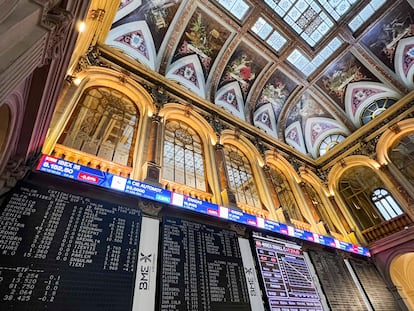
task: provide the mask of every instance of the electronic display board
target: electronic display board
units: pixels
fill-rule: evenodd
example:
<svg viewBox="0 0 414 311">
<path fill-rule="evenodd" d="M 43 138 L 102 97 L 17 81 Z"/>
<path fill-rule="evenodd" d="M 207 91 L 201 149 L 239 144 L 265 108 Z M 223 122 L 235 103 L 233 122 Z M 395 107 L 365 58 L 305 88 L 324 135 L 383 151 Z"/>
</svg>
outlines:
<svg viewBox="0 0 414 311">
<path fill-rule="evenodd" d="M 263 237 L 254 233 L 253 238 L 254 244 L 260 271 L 269 306 L 271 311 L 289 311 L 293 310 L 310 311 L 323 311 L 323 307 L 319 297 L 317 289 L 314 283 L 308 266 L 300 246 L 292 242 L 268 237 Z"/>
<path fill-rule="evenodd" d="M 131 310 L 140 235 L 141 217 L 140 210 L 87 197 L 81 195 L 22 182 L 3 203 L 0 212 L 0 310 Z"/>
<path fill-rule="evenodd" d="M 185 311 L 190 310 L 195 311 L 199 310 L 208 311 L 244 311 L 251 310 L 249 296 L 237 234 L 235 232 L 181 219 L 170 217 L 164 217 L 162 221 L 161 232 L 162 237 L 160 274 L 161 282 L 159 298 L 159 311 Z"/>
<path fill-rule="evenodd" d="M 175 206 L 184 209 L 228 220 L 234 222 L 255 227 L 323 245 L 361 255 L 371 257 L 370 252 L 367 248 L 308 231 L 290 226 L 243 212 L 237 209 L 232 209 L 185 195 L 176 193 L 159 187 L 94 169 L 67 161 L 62 159 L 47 155 L 43 155 L 37 166 L 37 170 L 48 173 L 118 191 L 132 195 Z"/>
</svg>

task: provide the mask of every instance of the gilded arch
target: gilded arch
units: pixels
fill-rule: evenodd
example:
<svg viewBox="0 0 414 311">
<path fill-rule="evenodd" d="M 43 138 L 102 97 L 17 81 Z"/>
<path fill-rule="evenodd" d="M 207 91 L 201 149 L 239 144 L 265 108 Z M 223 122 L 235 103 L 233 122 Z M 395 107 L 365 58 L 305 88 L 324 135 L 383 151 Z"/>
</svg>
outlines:
<svg viewBox="0 0 414 311">
<path fill-rule="evenodd" d="M 258 195 L 263 209 L 270 219 L 278 219 L 274 213 L 274 205 L 270 196 L 262 169 L 264 165 L 264 161 L 258 150 L 256 148 L 246 137 L 239 135 L 233 130 L 224 130 L 221 134 L 219 142 L 222 145 L 228 144 L 233 146 L 241 151 L 247 158 L 251 166 L 253 179 L 258 192 Z M 259 214 L 252 210 L 250 211 L 246 211 L 255 214 Z"/>
<path fill-rule="evenodd" d="M 300 177 L 288 161 L 277 153 L 269 150 L 265 154 L 265 160 L 270 169 L 269 172 L 271 180 L 275 193 L 276 198 L 283 212 L 280 216 L 282 222 L 287 222 L 289 219 L 297 227 L 308 230 L 311 230 L 311 217 L 307 210 L 303 195 L 299 186 L 301 179 Z M 278 185 L 273 184 L 273 177 L 277 177 L 271 173 L 281 174 L 282 180 L 278 180 L 280 184 Z M 300 216 L 294 216 L 299 212 Z M 288 185 L 284 185 L 285 181 Z M 277 212 L 280 213 L 278 208 Z"/>
<path fill-rule="evenodd" d="M 136 105 L 141 117 L 137 130 L 137 135 L 135 141 L 135 147 L 133 155 L 133 166 L 131 171 L 121 166 L 114 167 L 110 164 L 108 168 L 114 174 L 128 175 L 132 178 L 139 178 L 143 161 L 144 145 L 145 138 L 149 120 L 147 116 L 151 116 L 155 110 L 154 104 L 151 96 L 141 85 L 129 78 L 121 79 L 121 73 L 107 68 L 97 67 L 91 67 L 77 75 L 76 79 L 67 89 L 59 101 L 51 125 L 49 133 L 43 148 L 43 153 L 50 154 L 52 153 L 60 136 L 65 128 L 79 101 L 86 90 L 99 86 L 114 89 L 128 98 Z M 101 168 L 106 169 L 102 164 L 100 163 Z M 95 162 L 100 161 L 95 158 Z"/>
<path fill-rule="evenodd" d="M 163 122 L 164 126 L 169 120 L 178 120 L 184 123 L 190 127 L 199 134 L 203 145 L 203 153 L 206 171 L 207 182 L 214 196 L 210 199 L 214 202 L 220 202 L 220 189 L 217 181 L 218 177 L 214 152 L 214 148 L 213 147 L 217 142 L 216 134 L 207 121 L 199 114 L 193 110 L 189 110 L 181 104 L 175 103 L 168 103 L 159 111 L 159 116 L 163 118 Z M 160 155 L 162 157 L 164 145 L 162 144 Z M 164 134 L 163 132 L 160 139 L 164 139 Z M 160 163 L 163 161 L 160 158 Z"/>
</svg>

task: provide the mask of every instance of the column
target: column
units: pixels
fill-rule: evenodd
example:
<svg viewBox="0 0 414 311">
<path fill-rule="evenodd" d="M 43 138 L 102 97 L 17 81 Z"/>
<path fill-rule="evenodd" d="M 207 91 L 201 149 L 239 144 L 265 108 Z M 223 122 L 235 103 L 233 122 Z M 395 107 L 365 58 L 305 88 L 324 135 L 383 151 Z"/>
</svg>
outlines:
<svg viewBox="0 0 414 311">
<path fill-rule="evenodd" d="M 145 182 L 147 182 L 156 185 L 160 185 L 159 179 L 161 174 L 160 157 L 160 145 L 159 141 L 161 138 L 161 117 L 158 115 L 153 115 L 151 120 L 150 133 L 148 143 L 148 148 L 146 164 L 145 163 L 146 169 L 146 173 Z"/>
<path fill-rule="evenodd" d="M 231 189 L 228 182 L 228 178 L 225 160 L 224 150 L 224 146 L 220 144 L 215 144 L 215 154 L 217 163 L 219 179 L 221 193 L 222 201 L 225 206 L 228 206 L 233 208 L 237 207 L 237 201 L 235 195 Z"/>
</svg>

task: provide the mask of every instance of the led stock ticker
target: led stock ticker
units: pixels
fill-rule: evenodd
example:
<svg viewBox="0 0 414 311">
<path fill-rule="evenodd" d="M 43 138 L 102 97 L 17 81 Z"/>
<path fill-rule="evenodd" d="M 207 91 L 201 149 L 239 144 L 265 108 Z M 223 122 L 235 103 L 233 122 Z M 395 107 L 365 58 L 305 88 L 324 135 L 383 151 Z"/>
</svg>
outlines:
<svg viewBox="0 0 414 311">
<path fill-rule="evenodd" d="M 229 208 L 188 196 L 180 194 L 155 186 L 134 180 L 115 175 L 48 155 L 43 155 L 37 166 L 37 170 L 48 173 L 114 190 L 163 203 L 170 204 L 177 207 L 243 224 L 288 236 L 343 250 L 349 252 L 369 257 L 371 256 L 367 248 L 308 231 L 299 229 L 285 224 L 266 219 L 237 210 Z"/>
</svg>

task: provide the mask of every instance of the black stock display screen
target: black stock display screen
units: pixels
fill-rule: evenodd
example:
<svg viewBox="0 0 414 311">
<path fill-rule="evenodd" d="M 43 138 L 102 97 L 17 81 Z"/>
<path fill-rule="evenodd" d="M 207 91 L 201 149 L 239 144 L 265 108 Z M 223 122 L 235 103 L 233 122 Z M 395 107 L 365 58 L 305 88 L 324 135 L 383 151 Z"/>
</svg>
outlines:
<svg viewBox="0 0 414 311">
<path fill-rule="evenodd" d="M 128 310 L 132 309 L 132 299 L 141 223 L 141 214 L 140 210 L 127 207 L 53 189 L 49 189 L 27 184 L 23 184 L 4 201 L 0 211 L 0 310 Z"/>
<path fill-rule="evenodd" d="M 248 293 L 237 235 L 235 232 L 206 225 L 170 217 L 164 217 L 162 225 L 161 280 L 159 310 L 165 311 L 170 310 L 213 311 L 244 311 L 250 310 L 250 306 Z"/>
<path fill-rule="evenodd" d="M 254 236 L 253 238 L 262 279 L 269 305 L 271 311 L 284 311 L 295 310 L 310 311 L 323 310 L 317 290 L 314 285 L 312 277 L 300 246 L 292 242 L 269 238 Z"/>
</svg>

